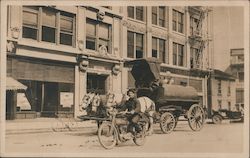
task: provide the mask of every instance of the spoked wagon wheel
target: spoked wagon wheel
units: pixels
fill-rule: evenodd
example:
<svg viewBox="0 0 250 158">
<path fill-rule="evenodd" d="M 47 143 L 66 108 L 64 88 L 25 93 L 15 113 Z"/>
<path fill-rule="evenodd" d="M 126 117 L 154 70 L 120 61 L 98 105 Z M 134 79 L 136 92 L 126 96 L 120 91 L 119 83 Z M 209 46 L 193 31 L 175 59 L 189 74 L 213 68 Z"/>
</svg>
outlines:
<svg viewBox="0 0 250 158">
<path fill-rule="evenodd" d="M 160 126 L 163 133 L 167 134 L 172 132 L 175 127 L 175 117 L 170 112 L 166 112 L 162 114 L 160 120 Z"/>
<path fill-rule="evenodd" d="M 112 149 L 117 143 L 117 132 L 115 128 L 112 124 L 111 122 L 106 122 L 101 124 L 98 130 L 98 139 L 101 145 L 106 149 Z"/>
<path fill-rule="evenodd" d="M 203 108 L 197 104 L 195 104 L 191 106 L 188 112 L 188 122 L 190 127 L 193 131 L 197 131 L 201 130 L 204 124 L 205 120 L 205 114 Z"/>
</svg>

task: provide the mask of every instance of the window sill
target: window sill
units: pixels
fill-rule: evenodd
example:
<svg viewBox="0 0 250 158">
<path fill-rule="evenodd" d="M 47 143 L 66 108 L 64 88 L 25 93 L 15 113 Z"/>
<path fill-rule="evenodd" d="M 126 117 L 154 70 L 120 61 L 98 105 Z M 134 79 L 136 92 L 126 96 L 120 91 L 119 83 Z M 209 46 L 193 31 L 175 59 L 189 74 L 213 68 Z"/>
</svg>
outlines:
<svg viewBox="0 0 250 158">
<path fill-rule="evenodd" d="M 51 50 L 65 52 L 76 54 L 79 54 L 80 53 L 80 49 L 79 51 L 78 49 L 71 46 L 63 45 L 57 45 L 53 43 L 45 42 L 39 42 L 35 40 L 29 39 L 24 39 L 24 38 L 20 40 L 19 39 L 18 44 L 21 45 L 30 47 L 46 49 Z"/>
<path fill-rule="evenodd" d="M 182 33 L 172 30 L 173 33 L 178 35 L 181 36 L 185 37 L 185 33 Z"/>
<path fill-rule="evenodd" d="M 167 31 L 168 30 L 167 27 L 163 27 L 158 25 L 152 24 L 152 28 L 160 29 L 163 30 Z"/>
<path fill-rule="evenodd" d="M 130 21 L 143 24 L 146 25 L 146 22 L 144 21 L 142 21 L 128 17 L 127 17 L 129 21 Z"/>
<path fill-rule="evenodd" d="M 185 70 L 189 70 L 189 68 L 183 66 L 179 66 L 167 64 L 165 64 L 161 66 L 168 66 L 172 68 L 180 69 Z"/>
<path fill-rule="evenodd" d="M 90 57 L 99 58 L 110 60 L 111 60 L 116 63 L 116 62 L 121 60 L 123 59 L 119 58 L 119 56 L 116 56 L 112 54 L 107 53 L 107 56 L 106 54 L 102 54 L 94 50 L 88 49 L 87 48 L 84 54 L 90 56 Z"/>
</svg>

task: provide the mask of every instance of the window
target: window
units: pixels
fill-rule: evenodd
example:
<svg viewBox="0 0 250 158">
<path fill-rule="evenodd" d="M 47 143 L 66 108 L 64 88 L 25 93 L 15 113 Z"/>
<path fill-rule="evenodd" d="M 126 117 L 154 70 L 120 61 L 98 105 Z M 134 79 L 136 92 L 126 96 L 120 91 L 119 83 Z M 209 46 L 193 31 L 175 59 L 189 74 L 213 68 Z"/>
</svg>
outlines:
<svg viewBox="0 0 250 158">
<path fill-rule="evenodd" d="M 74 41 L 75 35 L 75 15 L 61 11 L 56 10 L 52 8 L 46 7 L 28 7 L 24 6 L 23 9 L 23 26 L 22 37 L 25 38 L 33 39 L 35 40 L 48 42 L 58 44 L 73 46 L 75 45 Z"/>
<path fill-rule="evenodd" d="M 73 35 L 74 25 L 73 27 L 74 21 L 74 17 L 71 15 L 65 14 L 67 13 L 62 13 L 60 19 L 60 44 L 68 45 L 72 45 L 73 43 Z"/>
<path fill-rule="evenodd" d="M 229 81 L 228 85 L 227 96 L 231 96 L 231 83 Z"/>
<path fill-rule="evenodd" d="M 175 10 L 173 10 L 173 19 L 172 21 L 173 25 L 172 23 L 173 30 L 178 32 L 183 33 L 184 31 L 184 14 Z"/>
<path fill-rule="evenodd" d="M 238 61 L 239 63 L 243 63 L 244 61 L 244 55 L 238 55 Z"/>
<path fill-rule="evenodd" d="M 221 80 L 218 80 L 218 95 L 221 96 L 222 95 L 221 84 Z"/>
<path fill-rule="evenodd" d="M 161 62 L 166 63 L 167 59 L 166 61 L 166 53 L 165 42 L 166 44 L 165 40 L 159 39 L 159 57 L 160 61 L 163 61 Z"/>
<path fill-rule="evenodd" d="M 144 50 L 143 41 L 143 35 L 141 34 L 128 31 L 127 38 L 127 57 L 132 58 L 143 58 L 143 48 Z"/>
<path fill-rule="evenodd" d="M 238 72 L 238 76 L 239 82 L 244 82 L 244 72 Z"/>
<path fill-rule="evenodd" d="M 198 25 L 198 19 L 194 18 L 195 17 L 190 17 L 190 35 L 194 35 Z"/>
<path fill-rule="evenodd" d="M 134 6 L 129 6 L 127 7 L 128 17 L 138 20 L 143 21 L 144 21 L 144 8 L 141 6 L 132 7 Z"/>
<path fill-rule="evenodd" d="M 158 7 L 152 7 L 152 24 L 153 24 L 157 25 L 158 13 L 157 15 L 158 10 L 157 12 L 158 8 L 157 10 Z"/>
<path fill-rule="evenodd" d="M 38 40 L 38 9 L 40 8 L 36 7 L 24 7 L 23 12 L 23 29 L 22 34 L 23 38 L 28 38 L 36 40 Z"/>
<path fill-rule="evenodd" d="M 136 19 L 142 21 L 143 21 L 143 7 L 136 7 Z"/>
<path fill-rule="evenodd" d="M 54 43 L 56 42 L 56 30 L 57 32 L 56 23 L 56 12 L 54 10 L 47 8 L 43 8 L 42 17 L 42 41 L 44 41 Z"/>
<path fill-rule="evenodd" d="M 231 110 L 231 102 L 228 102 L 228 110 Z"/>
<path fill-rule="evenodd" d="M 179 44 L 177 43 L 173 43 L 173 65 L 184 66 L 184 45 Z"/>
<path fill-rule="evenodd" d="M 190 64 L 191 68 L 198 68 L 199 66 L 200 61 L 198 53 L 200 52 L 198 52 L 199 50 L 195 48 L 193 48 L 191 46 L 190 51 Z"/>
<path fill-rule="evenodd" d="M 104 23 L 99 22 L 98 24 L 95 20 L 88 19 L 87 17 L 86 30 L 86 47 L 87 49 L 96 50 L 102 46 L 104 46 L 109 54 L 110 52 L 111 54 L 111 25 Z"/>
<path fill-rule="evenodd" d="M 222 109 L 222 101 L 220 100 L 218 100 L 218 108 L 219 110 Z"/>
<path fill-rule="evenodd" d="M 236 89 L 236 103 L 244 103 L 244 90 L 242 89 Z"/>
<path fill-rule="evenodd" d="M 159 7 L 159 26 L 165 27 L 165 7 Z"/>
<path fill-rule="evenodd" d="M 153 37 L 152 38 L 152 57 L 159 58 L 161 62 L 166 63 L 166 59 L 164 58 L 166 57 L 165 52 L 165 40 Z"/>
<path fill-rule="evenodd" d="M 152 7 L 152 24 L 162 26 L 160 27 L 165 27 L 165 7 L 161 6 L 159 7 Z"/>
<path fill-rule="evenodd" d="M 128 17 L 135 19 L 133 18 L 135 18 L 135 14 L 134 11 L 135 13 L 134 9 L 135 11 L 134 7 L 130 6 L 127 7 Z"/>
<path fill-rule="evenodd" d="M 101 94 L 105 94 L 106 92 L 106 84 L 108 76 L 102 75 L 91 74 L 87 74 L 87 92 L 95 92 Z"/>
</svg>

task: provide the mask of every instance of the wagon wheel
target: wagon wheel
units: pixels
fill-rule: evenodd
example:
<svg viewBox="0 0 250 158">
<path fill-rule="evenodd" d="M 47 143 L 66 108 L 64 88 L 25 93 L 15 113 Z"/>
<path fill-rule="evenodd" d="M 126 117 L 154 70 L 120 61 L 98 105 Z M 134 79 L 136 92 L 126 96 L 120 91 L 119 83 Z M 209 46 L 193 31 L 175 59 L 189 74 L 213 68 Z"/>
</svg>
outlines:
<svg viewBox="0 0 250 158">
<path fill-rule="evenodd" d="M 197 104 L 195 104 L 191 106 L 188 112 L 188 122 L 190 127 L 193 131 L 197 131 L 201 130 L 204 124 L 205 120 L 205 114 L 203 108 Z"/>
<path fill-rule="evenodd" d="M 167 134 L 172 132 L 175 127 L 175 117 L 170 112 L 166 112 L 162 114 L 160 120 L 160 126 L 163 133 Z"/>
</svg>

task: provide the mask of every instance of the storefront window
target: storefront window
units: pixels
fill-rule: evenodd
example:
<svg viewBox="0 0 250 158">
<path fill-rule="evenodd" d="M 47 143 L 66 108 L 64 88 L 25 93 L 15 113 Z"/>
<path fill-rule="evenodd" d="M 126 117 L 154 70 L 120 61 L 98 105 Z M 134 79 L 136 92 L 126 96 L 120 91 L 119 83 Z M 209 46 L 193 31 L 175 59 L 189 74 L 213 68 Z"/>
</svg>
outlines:
<svg viewBox="0 0 250 158">
<path fill-rule="evenodd" d="M 58 108 L 58 111 L 74 111 L 74 88 L 73 84 L 61 83 L 59 83 L 59 90 L 60 104 Z"/>
<path fill-rule="evenodd" d="M 21 80 L 20 82 L 27 86 L 28 87 L 26 91 L 22 93 L 17 93 L 17 111 L 28 111 L 26 110 L 40 112 L 44 114 L 44 116 L 53 116 L 56 112 L 61 111 L 65 111 L 72 112 L 74 109 L 74 84 L 68 83 L 47 82 L 33 81 Z"/>
<path fill-rule="evenodd" d="M 26 94 L 23 92 L 21 93 L 17 93 L 17 109 L 15 110 L 20 111 L 30 111 L 32 110 L 31 105 L 27 98 Z"/>
</svg>

